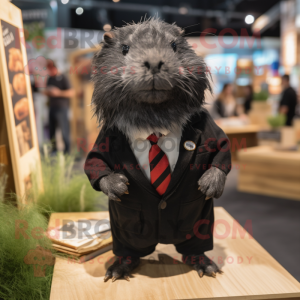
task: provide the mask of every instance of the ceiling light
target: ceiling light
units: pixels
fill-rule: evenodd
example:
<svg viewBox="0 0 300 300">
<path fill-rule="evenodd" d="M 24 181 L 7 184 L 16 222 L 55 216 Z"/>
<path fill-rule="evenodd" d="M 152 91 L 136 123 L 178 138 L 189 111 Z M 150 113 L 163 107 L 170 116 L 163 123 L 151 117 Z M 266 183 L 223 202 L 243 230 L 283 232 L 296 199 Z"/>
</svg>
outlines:
<svg viewBox="0 0 300 300">
<path fill-rule="evenodd" d="M 180 7 L 179 9 L 179 13 L 182 14 L 187 14 L 188 13 L 188 9 L 185 7 Z"/>
<path fill-rule="evenodd" d="M 259 31 L 267 25 L 270 21 L 270 17 L 266 15 L 263 15 L 259 17 L 255 22 L 252 27 L 253 32 L 254 30 Z"/>
<path fill-rule="evenodd" d="M 119 2 L 121 0 L 113 0 L 113 2 Z"/>
<path fill-rule="evenodd" d="M 78 7 L 77 9 L 76 7 L 76 14 L 79 15 L 83 14 L 84 11 L 82 7 Z"/>
<path fill-rule="evenodd" d="M 70 0 L 61 0 L 62 4 L 67 4 L 69 1 Z"/>
<path fill-rule="evenodd" d="M 254 20 L 254 16 L 250 15 L 247 15 L 245 18 L 245 23 L 248 24 L 252 24 L 253 23 L 255 19 Z"/>
<path fill-rule="evenodd" d="M 106 24 L 103 26 L 103 30 L 106 31 L 110 31 L 112 28 L 110 24 Z"/>
</svg>

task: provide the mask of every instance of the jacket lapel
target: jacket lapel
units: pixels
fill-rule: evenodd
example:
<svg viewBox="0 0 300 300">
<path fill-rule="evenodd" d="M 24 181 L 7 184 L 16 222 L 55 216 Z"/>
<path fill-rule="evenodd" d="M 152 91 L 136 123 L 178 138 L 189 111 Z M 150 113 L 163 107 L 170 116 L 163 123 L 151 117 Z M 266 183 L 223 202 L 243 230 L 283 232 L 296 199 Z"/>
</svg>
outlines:
<svg viewBox="0 0 300 300">
<path fill-rule="evenodd" d="M 177 161 L 175 168 L 171 176 L 171 180 L 169 185 L 164 195 L 164 197 L 171 195 L 175 187 L 180 181 L 180 180 L 184 175 L 186 171 L 186 170 L 189 166 L 192 159 L 195 154 L 197 148 L 197 146 L 195 150 L 191 151 L 185 149 L 184 144 L 187 141 L 191 141 L 195 143 L 196 146 L 201 136 L 202 131 L 196 128 L 192 127 L 190 122 L 190 124 L 185 127 L 183 131 L 180 143 L 178 160 Z"/>
<path fill-rule="evenodd" d="M 151 183 L 146 177 L 143 173 L 138 166 L 139 166 L 139 164 L 130 146 L 128 141 L 124 135 L 120 133 L 119 132 L 116 139 L 117 147 L 120 147 L 121 151 L 116 151 L 116 156 L 118 160 L 118 163 L 120 163 L 122 169 L 125 166 L 129 174 L 144 188 L 149 192 L 157 197 L 161 197 L 159 195 Z M 130 168 L 131 165 L 133 165 L 133 168 Z"/>
</svg>

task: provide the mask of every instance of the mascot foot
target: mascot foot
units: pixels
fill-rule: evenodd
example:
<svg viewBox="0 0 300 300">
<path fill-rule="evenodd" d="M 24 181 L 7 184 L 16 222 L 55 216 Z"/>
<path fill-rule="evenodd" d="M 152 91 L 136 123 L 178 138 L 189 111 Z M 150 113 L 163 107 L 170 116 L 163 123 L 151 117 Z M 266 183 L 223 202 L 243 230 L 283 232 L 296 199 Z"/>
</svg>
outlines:
<svg viewBox="0 0 300 300">
<path fill-rule="evenodd" d="M 118 258 L 108 269 L 104 277 L 104 282 L 108 281 L 111 277 L 113 282 L 119 278 L 123 278 L 129 281 L 131 271 L 136 268 L 139 264 L 140 262 L 140 258 L 138 257 L 129 257 L 125 258 L 119 257 Z"/>
<path fill-rule="evenodd" d="M 217 273 L 221 274 L 223 273 L 215 263 L 211 260 L 204 254 L 200 254 L 202 255 L 183 255 L 182 258 L 183 262 L 194 267 L 201 279 L 204 275 L 210 276 L 215 278 Z"/>
</svg>

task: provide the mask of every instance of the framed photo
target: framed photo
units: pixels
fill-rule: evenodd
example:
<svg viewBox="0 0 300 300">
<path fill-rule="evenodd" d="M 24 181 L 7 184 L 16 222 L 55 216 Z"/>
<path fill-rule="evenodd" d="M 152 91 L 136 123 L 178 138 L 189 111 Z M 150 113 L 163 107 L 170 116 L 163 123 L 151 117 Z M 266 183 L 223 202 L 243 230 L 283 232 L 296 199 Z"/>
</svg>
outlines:
<svg viewBox="0 0 300 300">
<path fill-rule="evenodd" d="M 0 0 L 0 77 L 0 83 L 3 103 L 9 146 L 16 195 L 22 197 L 31 186 L 31 172 L 34 170 L 40 173 L 41 169 L 40 156 L 36 128 L 30 80 L 29 76 L 25 72 L 25 67 L 27 64 L 27 59 L 21 10 L 6 0 Z M 36 177 L 41 179 L 41 175 Z M 40 186 L 42 189 L 42 180 Z"/>
</svg>

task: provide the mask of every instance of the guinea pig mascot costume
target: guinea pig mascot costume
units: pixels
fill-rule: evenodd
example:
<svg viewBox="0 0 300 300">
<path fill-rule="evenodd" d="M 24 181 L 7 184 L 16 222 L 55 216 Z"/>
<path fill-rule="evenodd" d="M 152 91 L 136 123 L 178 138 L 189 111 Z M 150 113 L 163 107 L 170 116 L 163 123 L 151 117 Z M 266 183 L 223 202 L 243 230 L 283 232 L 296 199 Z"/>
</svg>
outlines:
<svg viewBox="0 0 300 300">
<path fill-rule="evenodd" d="M 129 24 L 105 34 L 101 50 L 95 54 L 93 61 L 93 74 L 94 90 L 92 102 L 101 130 L 93 148 L 89 153 L 85 165 L 85 171 L 94 189 L 105 193 L 109 199 L 109 210 L 113 243 L 113 252 L 118 258 L 107 270 L 104 280 L 123 278 L 129 280 L 130 272 L 140 264 L 140 258 L 152 253 L 158 243 L 174 244 L 178 252 L 182 254 L 182 261 L 194 267 L 200 277 L 204 275 L 215 277 L 222 270 L 203 253 L 213 249 L 212 229 L 214 221 L 213 198 L 219 198 L 223 191 L 227 175 L 231 167 L 231 156 L 227 137 L 203 107 L 206 90 L 211 90 L 205 63 L 194 51 L 183 36 L 183 30 L 174 24 L 169 24 L 154 18 L 138 23 Z"/>
</svg>

